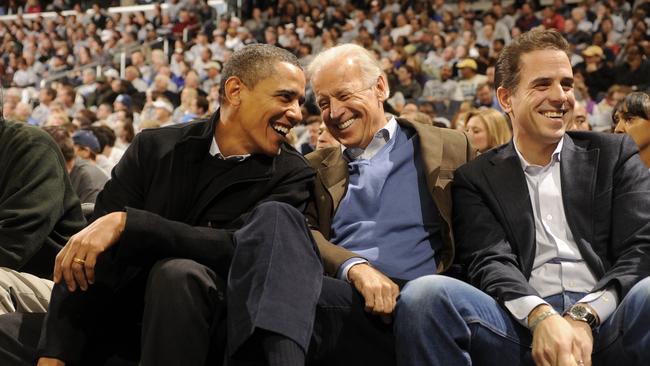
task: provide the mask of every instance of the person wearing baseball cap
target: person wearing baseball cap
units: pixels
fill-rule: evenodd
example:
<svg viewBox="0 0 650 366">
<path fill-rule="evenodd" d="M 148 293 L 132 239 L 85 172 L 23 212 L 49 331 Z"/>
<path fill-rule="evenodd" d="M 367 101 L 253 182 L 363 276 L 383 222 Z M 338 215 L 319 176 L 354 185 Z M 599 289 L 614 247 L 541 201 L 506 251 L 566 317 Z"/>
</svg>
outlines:
<svg viewBox="0 0 650 366">
<path fill-rule="evenodd" d="M 456 68 L 460 71 L 461 79 L 458 84 L 463 94 L 463 100 L 472 102 L 476 97 L 477 87 L 482 84 L 487 82 L 487 76 L 477 73 L 478 66 L 476 61 L 471 58 L 464 58 L 456 64 Z"/>
<path fill-rule="evenodd" d="M 614 82 L 613 76 L 614 74 L 613 69 L 610 68 L 605 61 L 605 52 L 600 46 L 592 45 L 585 48 L 582 53 L 585 62 L 576 65 L 576 68 L 582 68 L 585 72 L 585 82 L 587 86 L 590 97 L 594 100 L 600 100 Z"/>
<path fill-rule="evenodd" d="M 167 99 L 163 98 L 159 98 L 154 101 L 153 105 L 154 109 L 154 119 L 159 122 L 161 127 L 169 126 L 173 124 L 172 116 L 174 109 L 172 104 Z"/>
</svg>

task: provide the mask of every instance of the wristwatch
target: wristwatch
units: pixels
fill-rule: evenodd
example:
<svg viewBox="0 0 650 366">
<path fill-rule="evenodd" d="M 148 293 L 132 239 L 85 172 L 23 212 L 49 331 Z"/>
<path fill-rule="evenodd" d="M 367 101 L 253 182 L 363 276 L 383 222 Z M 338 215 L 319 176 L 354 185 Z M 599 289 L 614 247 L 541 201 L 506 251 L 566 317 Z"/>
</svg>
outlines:
<svg viewBox="0 0 650 366">
<path fill-rule="evenodd" d="M 577 303 L 579 304 L 575 304 L 565 311 L 564 316 L 568 315 L 573 320 L 586 322 L 590 326 L 592 330 L 599 325 L 599 320 L 597 316 L 590 307 Z"/>
</svg>

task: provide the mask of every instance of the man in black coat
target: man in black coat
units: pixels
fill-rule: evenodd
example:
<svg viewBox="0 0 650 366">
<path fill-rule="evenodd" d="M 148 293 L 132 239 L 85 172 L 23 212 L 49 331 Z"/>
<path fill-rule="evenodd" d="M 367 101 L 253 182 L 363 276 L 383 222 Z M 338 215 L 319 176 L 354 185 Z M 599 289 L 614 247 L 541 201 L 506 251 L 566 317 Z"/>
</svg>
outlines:
<svg viewBox="0 0 650 366">
<path fill-rule="evenodd" d="M 626 137 L 587 132 L 564 132 L 572 121 L 574 104 L 573 75 L 568 56 L 568 44 L 555 30 L 524 33 L 502 51 L 497 62 L 495 83 L 500 104 L 513 123 L 513 140 L 484 154 L 456 171 L 453 185 L 454 221 L 458 257 L 466 266 L 470 285 L 443 276 L 431 276 L 413 281 L 402 291 L 396 317 L 398 357 L 402 356 L 402 365 L 457 365 L 497 363 L 501 365 L 592 365 L 646 365 L 650 339 L 650 260 L 650 177 L 632 141 Z"/>
<path fill-rule="evenodd" d="M 297 246 L 295 242 L 312 243 L 302 215 L 314 174 L 302 156 L 286 144 L 286 133 L 302 119 L 300 105 L 304 95 L 305 77 L 295 57 L 282 49 L 266 45 L 254 45 L 235 53 L 225 68 L 220 94 L 222 107 L 211 119 L 182 126 L 142 131 L 136 138 L 112 173 L 112 177 L 98 197 L 95 209 L 95 221 L 71 239 L 57 257 L 54 272 L 55 288 L 38 349 L 39 365 L 99 365 L 114 357 L 136 360 L 142 365 L 193 365 L 218 364 L 223 358 L 226 322 L 228 330 L 228 354 L 237 358 L 247 358 L 249 348 L 264 349 L 268 364 L 284 364 L 276 358 L 286 354 L 299 360 L 306 350 L 313 320 L 316 300 L 320 291 L 320 261 L 313 245 Z"/>
</svg>

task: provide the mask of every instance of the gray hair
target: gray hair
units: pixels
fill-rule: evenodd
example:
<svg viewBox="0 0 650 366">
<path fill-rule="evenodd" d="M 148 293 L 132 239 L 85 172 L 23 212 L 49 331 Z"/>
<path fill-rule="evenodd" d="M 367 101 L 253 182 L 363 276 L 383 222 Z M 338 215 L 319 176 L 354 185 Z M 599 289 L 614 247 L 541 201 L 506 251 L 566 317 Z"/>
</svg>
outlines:
<svg viewBox="0 0 650 366">
<path fill-rule="evenodd" d="M 268 44 L 253 44 L 246 46 L 232 54 L 229 60 L 224 65 L 220 84 L 219 93 L 220 104 L 224 104 L 225 85 L 227 80 L 233 76 L 239 78 L 247 88 L 254 88 L 257 83 L 272 75 L 275 71 L 275 64 L 279 62 L 285 62 L 302 69 L 296 56 L 284 49 Z"/>
<path fill-rule="evenodd" d="M 324 66 L 336 61 L 340 63 L 344 59 L 352 59 L 359 68 L 360 72 L 360 77 L 365 85 L 373 85 L 381 75 L 386 76 L 381 67 L 380 63 L 371 52 L 360 46 L 355 44 L 343 44 L 328 49 L 318 54 L 309 65 L 307 69 L 309 78 L 313 80 L 314 75 L 320 73 Z M 386 82 L 386 99 L 390 94 L 388 84 Z M 326 73 L 331 70 L 325 70 Z"/>
</svg>

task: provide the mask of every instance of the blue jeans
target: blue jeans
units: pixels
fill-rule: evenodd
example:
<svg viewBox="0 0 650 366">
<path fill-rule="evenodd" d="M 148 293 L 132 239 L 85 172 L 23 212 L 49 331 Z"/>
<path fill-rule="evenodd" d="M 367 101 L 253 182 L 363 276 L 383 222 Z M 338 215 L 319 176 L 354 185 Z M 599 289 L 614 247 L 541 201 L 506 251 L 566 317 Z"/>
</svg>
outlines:
<svg viewBox="0 0 650 366">
<path fill-rule="evenodd" d="M 397 304 L 394 327 L 398 365 L 402 366 L 445 365 L 534 365 L 531 354 L 532 335 L 529 330 L 521 325 L 501 306 L 490 296 L 465 283 L 446 276 L 432 275 L 411 281 L 402 290 Z M 648 365 L 647 351 L 650 347 L 650 278 L 646 278 L 635 285 L 610 317 L 594 331 L 594 351 L 592 359 L 594 365 Z M 585 294 L 565 293 L 545 299 L 560 312 L 579 299 Z"/>
</svg>

